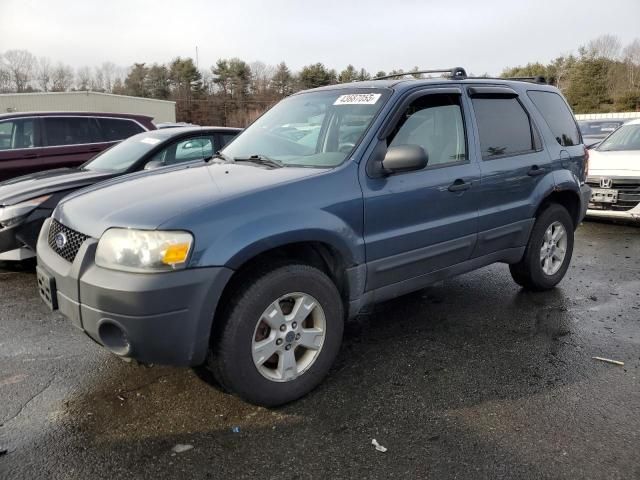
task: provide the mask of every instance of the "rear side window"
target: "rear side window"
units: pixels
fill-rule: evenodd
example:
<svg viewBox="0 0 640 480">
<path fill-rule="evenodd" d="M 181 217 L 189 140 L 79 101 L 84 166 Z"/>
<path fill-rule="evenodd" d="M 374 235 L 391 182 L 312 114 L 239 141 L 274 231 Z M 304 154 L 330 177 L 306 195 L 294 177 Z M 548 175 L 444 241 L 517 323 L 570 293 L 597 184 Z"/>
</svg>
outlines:
<svg viewBox="0 0 640 480">
<path fill-rule="evenodd" d="M 90 131 L 90 117 L 43 117 L 43 121 L 46 143 L 49 146 L 55 146 L 74 145 L 91 143 L 93 140 Z"/>
<path fill-rule="evenodd" d="M 483 159 L 489 159 L 520 154 L 536 150 L 535 134 L 528 115 L 520 103 L 516 98 L 473 98 L 472 101 L 477 122 Z"/>
<path fill-rule="evenodd" d="M 0 150 L 6 150 L 30 148 L 36 147 L 35 140 L 34 119 L 17 119 L 0 122 Z"/>
<path fill-rule="evenodd" d="M 553 92 L 539 91 L 529 91 L 528 96 L 542 115 L 557 141 L 561 146 L 573 146 L 581 143 L 576 123 L 571 112 L 561 96 Z"/>
<path fill-rule="evenodd" d="M 143 132 L 144 130 L 140 125 L 133 121 L 125 119 L 107 118 L 99 118 L 98 120 L 102 131 L 102 135 L 105 141 L 109 142 L 122 140 L 139 133 Z"/>
</svg>

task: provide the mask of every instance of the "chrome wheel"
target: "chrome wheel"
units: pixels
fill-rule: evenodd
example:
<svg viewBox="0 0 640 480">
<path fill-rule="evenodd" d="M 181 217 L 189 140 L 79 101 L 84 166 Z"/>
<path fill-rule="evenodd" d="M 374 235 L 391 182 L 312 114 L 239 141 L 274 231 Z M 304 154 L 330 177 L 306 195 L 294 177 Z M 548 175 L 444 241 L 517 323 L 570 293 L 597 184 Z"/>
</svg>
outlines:
<svg viewBox="0 0 640 480">
<path fill-rule="evenodd" d="M 285 382 L 293 380 L 301 375 L 312 366 L 320 354 L 326 336 L 326 320 L 324 312 L 318 301 L 312 296 L 304 293 L 296 292 L 280 297 L 266 308 L 257 323 L 252 340 L 252 355 L 254 364 L 259 372 L 267 379 L 278 382 Z"/>
<path fill-rule="evenodd" d="M 565 259 L 567 248 L 567 233 L 565 227 L 559 221 L 555 221 L 546 230 L 543 238 L 543 242 L 540 253 L 540 259 L 542 270 L 546 275 L 551 276 L 559 271 Z"/>
</svg>

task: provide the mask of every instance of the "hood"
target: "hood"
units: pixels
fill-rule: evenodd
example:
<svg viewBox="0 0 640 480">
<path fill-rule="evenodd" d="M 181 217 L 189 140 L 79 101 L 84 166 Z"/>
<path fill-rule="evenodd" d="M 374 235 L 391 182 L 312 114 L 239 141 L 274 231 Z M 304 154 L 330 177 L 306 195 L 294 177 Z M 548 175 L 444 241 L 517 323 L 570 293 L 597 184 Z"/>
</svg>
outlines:
<svg viewBox="0 0 640 480">
<path fill-rule="evenodd" d="M 605 151 L 591 150 L 589 153 L 589 175 L 600 176 L 606 176 L 623 177 L 627 176 L 640 177 L 640 151 Z"/>
<path fill-rule="evenodd" d="M 0 183 L 0 206 L 8 206 L 23 202 L 41 196 L 63 191 L 81 188 L 109 178 L 113 177 L 113 173 L 87 171 L 70 168 L 50 170 L 19 177 Z"/>
<path fill-rule="evenodd" d="M 277 169 L 266 169 L 258 166 L 214 163 L 189 166 L 167 170 L 161 169 L 124 176 L 78 192 L 65 199 L 54 212 L 54 217 L 68 227 L 95 238 L 99 238 L 105 230 L 111 227 L 123 227 L 145 229 L 155 229 L 166 221 L 183 213 L 218 201 L 323 172 L 323 169 L 285 167 Z"/>
</svg>

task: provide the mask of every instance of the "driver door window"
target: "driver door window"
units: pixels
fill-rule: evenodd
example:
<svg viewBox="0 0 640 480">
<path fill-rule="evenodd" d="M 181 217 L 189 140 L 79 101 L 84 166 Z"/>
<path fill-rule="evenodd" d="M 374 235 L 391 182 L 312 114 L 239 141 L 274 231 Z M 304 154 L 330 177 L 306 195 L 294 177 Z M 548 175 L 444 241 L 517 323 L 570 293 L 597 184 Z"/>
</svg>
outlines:
<svg viewBox="0 0 640 480">
<path fill-rule="evenodd" d="M 34 119 L 28 118 L 30 119 L 21 119 L 11 120 L 0 123 L 0 150 L 24 149 L 36 147 L 35 139 Z"/>
<path fill-rule="evenodd" d="M 466 140 L 459 95 L 441 94 L 443 95 L 427 95 L 416 100 L 407 108 L 397 126 L 388 146 L 409 145 L 418 145 L 423 147 L 428 155 L 428 167 L 438 166 L 467 161 Z"/>
<path fill-rule="evenodd" d="M 164 166 L 173 165 L 189 161 L 203 159 L 212 156 L 214 152 L 213 143 L 213 137 L 207 136 L 188 138 L 172 144 L 154 155 L 151 161 L 160 161 Z"/>
</svg>

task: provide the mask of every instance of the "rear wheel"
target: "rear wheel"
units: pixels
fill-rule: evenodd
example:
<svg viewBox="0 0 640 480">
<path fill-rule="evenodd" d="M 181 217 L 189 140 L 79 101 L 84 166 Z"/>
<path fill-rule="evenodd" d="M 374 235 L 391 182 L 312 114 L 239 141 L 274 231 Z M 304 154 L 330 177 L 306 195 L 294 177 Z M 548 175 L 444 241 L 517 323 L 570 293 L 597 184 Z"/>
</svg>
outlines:
<svg viewBox="0 0 640 480">
<path fill-rule="evenodd" d="M 301 397 L 317 386 L 328 372 L 339 350 L 343 332 L 343 305 L 339 292 L 331 280 L 321 270 L 305 265 L 288 265 L 245 277 L 250 282 L 231 297 L 214 337 L 210 367 L 216 378 L 225 388 L 253 403 L 265 406 L 281 405 Z"/>
<path fill-rule="evenodd" d="M 571 260 L 574 242 L 574 230 L 572 220 L 568 212 L 563 206 L 554 203 L 549 205 L 538 217 L 535 223 L 522 260 L 516 264 L 510 265 L 510 271 L 513 278 L 517 283 L 525 288 L 533 290 L 546 290 L 555 287 L 565 275 Z"/>
</svg>

